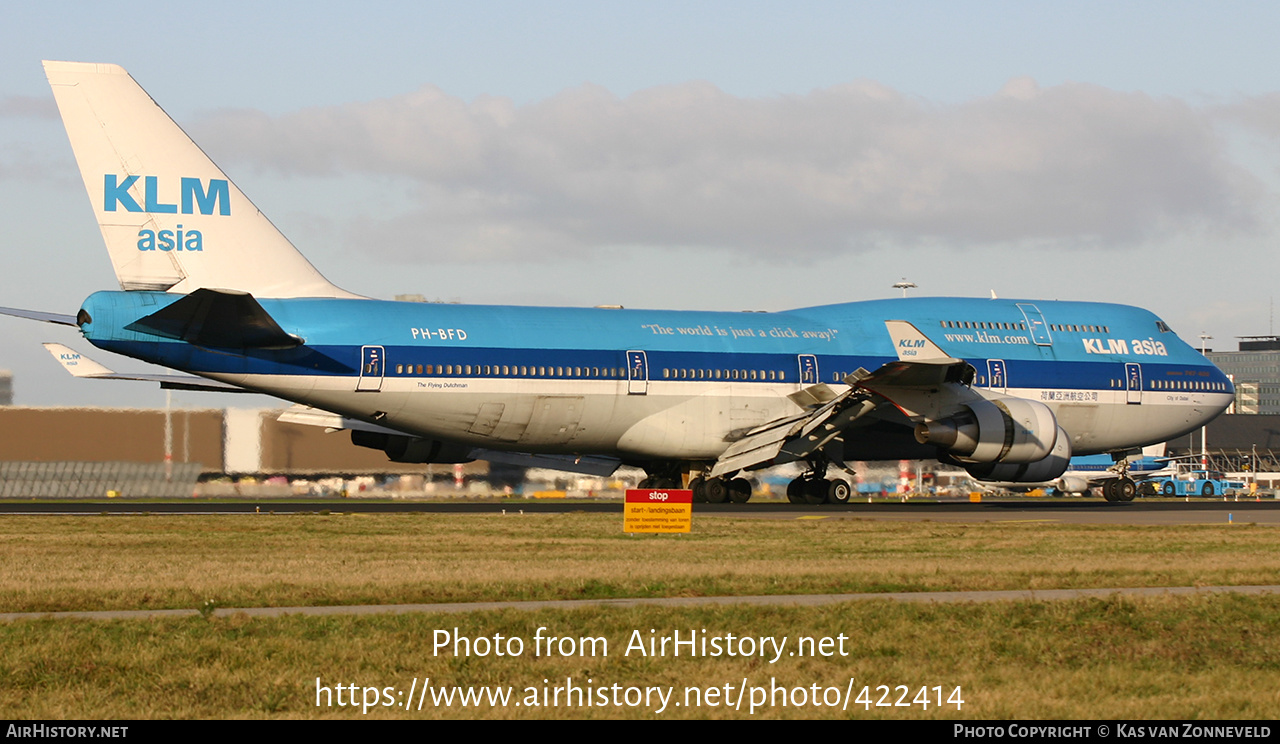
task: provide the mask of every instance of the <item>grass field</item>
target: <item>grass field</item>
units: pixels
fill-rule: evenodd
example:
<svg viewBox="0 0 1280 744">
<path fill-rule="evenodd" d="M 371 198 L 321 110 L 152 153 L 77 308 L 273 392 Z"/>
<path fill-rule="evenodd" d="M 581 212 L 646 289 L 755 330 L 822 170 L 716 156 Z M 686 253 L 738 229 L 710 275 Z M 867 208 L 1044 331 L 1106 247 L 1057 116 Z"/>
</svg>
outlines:
<svg viewBox="0 0 1280 744">
<path fill-rule="evenodd" d="M 117 621 L 39 620 L 0 624 L 0 717 L 649 717 L 1280 718 L 1280 597 L 1193 596 L 922 606 L 869 602 L 816 608 L 782 607 L 628 608 L 258 619 L 233 617 Z M 618 515 L 263 515 L 239 516 L 9 517 L 0 524 L 0 611 L 174 608 L 317 605 L 485 600 L 1141 586 L 1280 584 L 1280 535 L 1275 528 L 1247 524 L 1177 527 L 1066 526 L 1041 523 L 956 523 L 698 518 L 691 536 L 624 536 Z M 508 703 L 395 706 L 424 680 L 489 693 L 511 687 Z M 641 654 L 629 641 L 669 637 L 676 631 L 735 647 L 748 655 Z M 520 638 L 523 653 L 503 656 L 433 643 L 456 628 L 463 638 Z M 594 653 L 534 653 L 538 630 L 558 637 L 604 639 Z M 316 705 L 316 701 L 336 703 L 336 684 L 373 706 Z M 652 688 L 649 701 L 629 705 L 627 689 Z M 590 707 L 561 689 L 575 686 L 589 693 Z M 870 704 L 842 704 L 867 686 Z M 772 695 L 751 711 L 752 695 Z"/>
</svg>

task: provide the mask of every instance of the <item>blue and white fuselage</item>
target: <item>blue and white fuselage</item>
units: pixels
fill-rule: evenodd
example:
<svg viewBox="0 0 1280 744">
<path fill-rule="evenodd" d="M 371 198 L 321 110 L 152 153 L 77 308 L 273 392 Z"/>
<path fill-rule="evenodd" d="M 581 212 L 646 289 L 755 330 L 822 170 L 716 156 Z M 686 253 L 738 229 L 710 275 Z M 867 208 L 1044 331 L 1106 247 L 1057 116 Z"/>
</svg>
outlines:
<svg viewBox="0 0 1280 744">
<path fill-rule="evenodd" d="M 874 370 L 901 358 L 884 320 L 908 320 L 947 352 L 975 367 L 974 387 L 1044 403 L 1069 434 L 1077 455 L 1123 449 L 1171 439 L 1199 426 L 1225 408 L 1233 398 L 1232 384 L 1220 371 L 1146 310 L 1113 304 L 950 298 L 909 298 L 848 303 L 775 313 L 742 313 L 481 306 L 342 299 L 259 299 L 260 304 L 285 332 L 304 341 L 296 348 L 251 350 L 233 354 L 124 328 L 182 297 L 160 292 L 101 292 L 85 301 L 84 337 L 101 348 L 424 437 L 499 449 L 605 454 L 634 459 L 716 460 L 738 433 L 800 411 L 788 396 L 819 382 L 841 390 L 845 376 L 860 368 Z M 878 441 L 846 446 L 845 458 L 913 456 L 925 451 L 885 452 Z M 1025 314 L 1044 326 L 1037 337 Z"/>
</svg>

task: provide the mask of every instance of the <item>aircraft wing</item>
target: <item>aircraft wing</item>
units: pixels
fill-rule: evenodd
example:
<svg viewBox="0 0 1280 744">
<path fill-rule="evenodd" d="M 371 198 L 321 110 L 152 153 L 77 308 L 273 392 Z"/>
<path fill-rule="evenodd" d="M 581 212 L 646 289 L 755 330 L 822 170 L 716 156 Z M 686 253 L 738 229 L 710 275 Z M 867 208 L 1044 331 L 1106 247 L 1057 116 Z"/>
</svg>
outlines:
<svg viewBox="0 0 1280 744">
<path fill-rule="evenodd" d="M 527 467 L 535 467 L 600 476 L 611 475 L 622 463 L 616 458 L 601 456 L 555 455 L 523 453 L 476 448 L 467 453 L 470 458 Z M 298 404 L 284 411 L 277 419 L 281 422 L 323 427 L 329 432 L 344 430 L 362 431 L 400 436 L 414 436 L 405 432 L 355 419 L 348 418 L 336 413 Z"/>
<path fill-rule="evenodd" d="M 788 397 L 807 410 L 765 424 L 749 431 L 727 448 L 711 469 L 710 478 L 808 458 L 820 451 L 831 461 L 842 464 L 842 436 L 859 420 L 883 406 L 894 406 L 910 418 L 944 409 L 951 405 L 980 397 L 969 388 L 974 369 L 964 361 L 948 355 L 909 322 L 890 320 L 885 323 L 900 358 L 871 372 L 861 368 L 843 379 L 850 389 L 836 396 L 825 384 L 813 385 Z"/>
<path fill-rule="evenodd" d="M 0 314 L 45 322 L 78 327 L 76 320 L 76 316 L 70 315 L 4 307 L 0 307 Z"/>
<path fill-rule="evenodd" d="M 43 343 L 46 349 L 72 375 L 79 378 L 145 381 L 159 383 L 162 389 L 190 390 L 197 391 L 246 393 L 251 391 L 224 383 L 189 375 L 169 374 L 132 374 L 118 373 L 62 344 L 54 343 Z"/>
</svg>

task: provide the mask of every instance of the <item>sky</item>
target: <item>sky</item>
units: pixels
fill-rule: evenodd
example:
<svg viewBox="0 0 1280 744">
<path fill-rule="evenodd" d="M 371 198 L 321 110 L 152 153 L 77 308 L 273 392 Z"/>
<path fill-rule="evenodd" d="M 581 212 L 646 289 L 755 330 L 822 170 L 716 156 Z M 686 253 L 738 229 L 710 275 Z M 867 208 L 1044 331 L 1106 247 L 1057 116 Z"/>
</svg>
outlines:
<svg viewBox="0 0 1280 744">
<path fill-rule="evenodd" d="M 466 303 L 769 311 L 898 295 L 891 285 L 906 277 L 925 295 L 1087 300 L 1146 306 L 1196 346 L 1234 350 L 1236 336 L 1272 334 L 1280 195 L 1280 4 L 1257 2 L 618 2 L 131 3 L 127 5 L 52 1 L 8 8 L 0 36 L 0 305 L 73 314 L 88 293 L 117 287 L 40 63 L 41 59 L 120 63 L 330 280 L 349 291 L 385 299 L 402 293 Z M 151 384 L 73 380 L 41 349 L 41 340 L 92 350 L 73 329 L 0 317 L 0 368 L 13 369 L 16 404 L 163 406 L 165 395 Z M 177 406 L 262 405 L 257 397 L 175 392 Z M 149 369 L 140 363 L 97 351 L 94 358 L 122 372 Z"/>
</svg>

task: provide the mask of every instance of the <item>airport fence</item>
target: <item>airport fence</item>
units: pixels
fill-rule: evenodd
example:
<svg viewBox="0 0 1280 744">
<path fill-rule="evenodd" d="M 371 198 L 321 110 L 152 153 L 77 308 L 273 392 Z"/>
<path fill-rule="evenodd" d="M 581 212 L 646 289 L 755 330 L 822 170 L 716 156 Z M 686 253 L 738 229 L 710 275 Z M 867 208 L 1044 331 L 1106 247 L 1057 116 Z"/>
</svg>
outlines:
<svg viewBox="0 0 1280 744">
<path fill-rule="evenodd" d="M 0 462 L 0 498 L 100 498 L 116 496 L 135 498 L 184 498 L 192 495 L 203 468 L 199 463 L 173 463 L 167 472 L 164 463 L 94 462 Z"/>
</svg>

